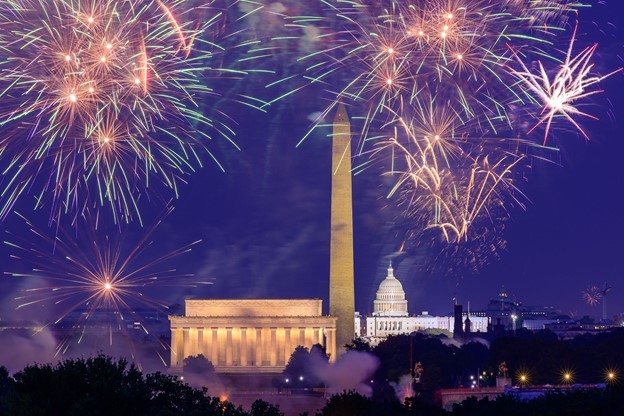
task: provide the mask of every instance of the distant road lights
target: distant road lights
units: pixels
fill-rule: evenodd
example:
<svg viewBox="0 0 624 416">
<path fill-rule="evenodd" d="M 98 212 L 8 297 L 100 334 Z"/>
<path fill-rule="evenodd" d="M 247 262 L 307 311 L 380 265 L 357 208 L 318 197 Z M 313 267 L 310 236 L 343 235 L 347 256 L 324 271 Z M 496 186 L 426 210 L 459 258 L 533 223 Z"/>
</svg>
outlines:
<svg viewBox="0 0 624 416">
<path fill-rule="evenodd" d="M 511 316 L 512 322 L 512 328 L 515 335 L 516 329 L 516 323 L 518 316 L 516 314 L 512 314 Z"/>
</svg>

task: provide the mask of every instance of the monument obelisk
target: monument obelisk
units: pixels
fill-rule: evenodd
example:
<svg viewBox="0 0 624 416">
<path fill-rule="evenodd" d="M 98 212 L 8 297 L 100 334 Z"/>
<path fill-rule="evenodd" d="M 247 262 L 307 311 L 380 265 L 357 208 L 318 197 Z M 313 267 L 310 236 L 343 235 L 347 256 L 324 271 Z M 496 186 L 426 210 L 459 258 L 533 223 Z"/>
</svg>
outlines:
<svg viewBox="0 0 624 416">
<path fill-rule="evenodd" d="M 336 332 L 336 349 L 338 356 L 345 351 L 344 345 L 351 343 L 355 335 L 354 320 L 355 307 L 354 302 L 353 227 L 352 202 L 351 141 L 350 122 L 343 103 L 339 103 L 333 122 L 332 143 L 332 175 L 331 210 L 330 272 L 329 309 L 330 315 L 337 317 Z"/>
</svg>

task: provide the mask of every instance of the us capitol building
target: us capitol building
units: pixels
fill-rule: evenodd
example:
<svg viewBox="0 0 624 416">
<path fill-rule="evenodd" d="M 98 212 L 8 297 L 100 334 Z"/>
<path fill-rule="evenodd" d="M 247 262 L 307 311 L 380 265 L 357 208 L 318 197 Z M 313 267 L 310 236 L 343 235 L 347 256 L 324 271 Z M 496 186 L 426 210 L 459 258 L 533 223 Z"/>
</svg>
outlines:
<svg viewBox="0 0 624 416">
<path fill-rule="evenodd" d="M 457 327 L 455 323 L 456 317 L 461 316 L 462 323 L 458 327 L 462 329 L 462 335 L 466 336 L 470 333 L 487 332 L 489 322 L 489 318 L 484 316 L 479 317 L 471 316 L 469 312 L 465 313 L 460 312 L 449 316 L 433 316 L 425 312 L 415 316 L 410 316 L 408 312 L 408 303 L 401 283 L 394 275 L 391 263 L 387 270 L 387 275 L 378 288 L 374 302 L 374 311 L 371 316 L 362 317 L 356 312 L 355 319 L 356 337 L 367 340 L 371 345 L 375 345 L 385 338 L 391 335 L 407 334 L 417 331 L 436 330 L 453 336 Z"/>
</svg>

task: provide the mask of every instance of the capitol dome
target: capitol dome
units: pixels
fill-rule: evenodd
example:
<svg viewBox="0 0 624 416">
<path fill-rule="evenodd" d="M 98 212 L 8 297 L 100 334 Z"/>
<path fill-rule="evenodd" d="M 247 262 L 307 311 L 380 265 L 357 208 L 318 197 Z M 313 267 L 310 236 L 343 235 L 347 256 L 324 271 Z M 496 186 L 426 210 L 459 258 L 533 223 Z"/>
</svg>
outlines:
<svg viewBox="0 0 624 416">
<path fill-rule="evenodd" d="M 378 316 L 408 316 L 407 303 L 402 285 L 399 280 L 394 277 L 392 265 L 390 264 L 388 269 L 388 273 L 385 279 L 380 284 L 376 294 L 376 298 L 374 302 L 374 310 L 373 315 Z"/>
</svg>

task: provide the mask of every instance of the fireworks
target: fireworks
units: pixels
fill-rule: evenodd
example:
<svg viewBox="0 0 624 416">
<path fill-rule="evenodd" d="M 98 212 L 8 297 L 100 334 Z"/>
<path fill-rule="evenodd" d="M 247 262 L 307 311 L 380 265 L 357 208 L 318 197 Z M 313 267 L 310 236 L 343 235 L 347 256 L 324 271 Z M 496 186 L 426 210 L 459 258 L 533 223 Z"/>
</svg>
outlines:
<svg viewBox="0 0 624 416">
<path fill-rule="evenodd" d="M 507 113 L 511 105 L 521 105 L 523 89 L 530 94 L 529 87 L 515 85 L 509 64 L 514 60 L 508 45 L 520 44 L 528 51 L 544 54 L 549 52 L 544 48 L 552 45 L 554 33 L 562 31 L 568 14 L 581 6 L 567 1 L 541 2 L 511 1 L 493 2 L 489 1 L 433 0 L 434 1 L 387 2 L 377 8 L 350 3 L 344 8 L 332 6 L 338 15 L 325 30 L 336 38 L 336 44 L 300 59 L 310 63 L 305 76 L 314 83 L 325 82 L 332 84 L 332 102 L 325 111 L 331 112 L 336 101 L 341 100 L 366 107 L 361 113 L 366 114 L 362 132 L 364 137 L 375 122 L 385 123 L 392 114 L 387 109 L 400 113 L 401 109 L 411 105 L 425 85 L 461 105 L 467 114 L 482 117 L 492 127 L 513 129 L 511 116 Z M 341 27 L 337 32 L 331 27 Z"/>
<path fill-rule="evenodd" d="M 15 252 L 11 257 L 21 263 L 31 265 L 31 270 L 26 272 L 4 272 L 15 278 L 42 279 L 47 283 L 40 287 L 26 289 L 24 294 L 17 297 L 18 309 L 40 305 L 49 309 L 48 315 L 61 311 L 45 325 L 60 323 L 71 313 L 78 309 L 85 309 L 84 321 L 101 311 L 109 312 L 122 321 L 126 321 L 138 304 L 152 309 L 165 310 L 169 307 L 149 295 L 150 288 L 171 286 L 195 287 L 213 283 L 205 280 L 195 279 L 192 275 L 179 273 L 175 268 L 162 268 L 163 264 L 189 251 L 201 241 L 196 241 L 161 255 L 154 255 L 152 236 L 160 223 L 159 221 L 149 228 L 136 245 L 129 246 L 124 237 L 117 232 L 113 234 L 82 232 L 83 238 L 78 238 L 59 227 L 57 237 L 52 238 L 21 215 L 16 214 L 23 218 L 28 231 L 11 234 L 5 242 Z M 59 344 L 57 354 L 69 346 L 68 339 Z"/>
<path fill-rule="evenodd" d="M 381 145 L 381 151 L 391 150 L 393 154 L 393 167 L 387 175 L 399 175 L 388 197 L 398 194 L 399 205 L 404 207 L 410 222 L 407 226 L 409 238 L 419 245 L 429 244 L 443 247 L 442 252 L 450 255 L 464 267 L 475 270 L 481 268 L 487 261 L 487 257 L 494 255 L 505 245 L 500 236 L 504 222 L 509 218 L 508 209 L 513 204 L 524 207 L 524 196 L 515 183 L 528 158 L 523 154 L 506 150 L 505 146 L 515 142 L 516 147 L 523 145 L 522 141 L 496 141 L 484 138 L 470 139 L 469 126 L 461 121 L 448 105 L 438 105 L 430 98 L 428 107 L 421 107 L 418 116 L 407 122 L 401 118 L 396 119 L 395 136 Z M 409 138 L 402 141 L 397 138 L 402 136 Z"/>
<path fill-rule="evenodd" d="M 413 239 L 418 240 L 425 234 L 445 243 L 454 252 L 459 246 L 477 242 L 490 253 L 505 244 L 497 237 L 512 206 L 525 207 L 520 182 L 525 179 L 524 169 L 532 164 L 531 158 L 548 158 L 557 150 L 546 146 L 548 135 L 564 124 L 553 121 L 563 119 L 587 136 L 578 121 L 578 117 L 594 117 L 578 108 L 599 91 L 596 85 L 614 72 L 604 76 L 594 73 L 592 59 L 597 45 L 587 47 L 575 56 L 576 30 L 569 29 L 584 4 L 566 0 L 533 1 L 529 0 L 428 0 L 396 1 L 388 0 L 371 5 L 354 2 L 323 2 L 329 9 L 325 21 L 294 17 L 292 25 L 315 24 L 326 47 L 298 59 L 305 64 L 305 80 L 312 85 L 327 85 L 329 104 L 304 138 L 310 137 L 318 127 L 323 129 L 338 101 L 351 106 L 350 114 L 357 114 L 361 128 L 358 156 L 371 157 L 359 166 L 367 167 L 376 161 L 385 164 L 387 173 L 398 179 L 389 193 L 406 214 Z M 562 40 L 569 41 L 563 61 L 558 58 Z M 537 130 L 544 126 L 544 137 Z"/>
<path fill-rule="evenodd" d="M 605 282 L 603 288 L 594 285 L 590 286 L 582 292 L 582 298 L 589 306 L 594 306 L 602 302 L 602 318 L 605 322 L 607 319 L 607 294 L 611 291 L 612 287 Z"/>
<path fill-rule="evenodd" d="M 582 297 L 585 302 L 590 306 L 594 306 L 600 303 L 603 297 L 603 291 L 597 286 L 591 286 L 582 292 Z"/>
<path fill-rule="evenodd" d="M 223 110 L 215 109 L 215 117 L 206 116 L 201 108 L 220 96 L 217 77 L 240 77 L 243 72 L 220 66 L 217 59 L 224 49 L 218 43 L 224 11 L 212 6 L 211 0 L 195 8 L 180 0 L 125 1 L 109 0 L 26 0 L 18 2 L 4 2 L 0 15 L 2 56 L 0 60 L 0 132 L 0 150 L 3 168 L 1 217 L 6 217 L 19 195 L 25 191 L 34 192 L 38 206 L 49 204 L 53 215 L 64 211 L 77 213 L 85 206 L 108 206 L 117 218 L 139 216 L 139 201 L 156 182 L 177 192 L 179 181 L 201 164 L 206 153 L 216 160 L 208 143 L 217 139 L 233 142 L 233 134 Z M 254 99 L 241 95 L 236 100 L 253 106 Z"/>
<path fill-rule="evenodd" d="M 512 74 L 520 79 L 542 103 L 543 107 L 537 123 L 529 132 L 530 133 L 545 122 L 544 145 L 547 140 L 554 119 L 558 116 L 564 117 L 589 141 L 589 136 L 572 116 L 583 116 L 596 119 L 596 117 L 582 111 L 574 104 L 578 101 L 602 91 L 591 88 L 606 78 L 619 71 L 620 69 L 603 76 L 592 75 L 593 66 L 591 60 L 598 44 L 586 48 L 577 55 L 572 56 L 576 32 L 575 28 L 564 61 L 551 79 L 542 62 L 538 62 L 538 70 L 531 72 L 519 57 L 517 57 L 523 71 L 512 70 Z"/>
</svg>

